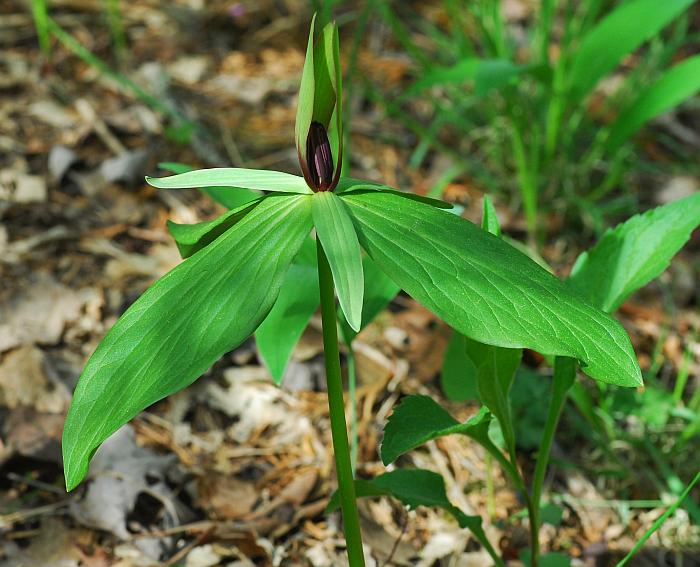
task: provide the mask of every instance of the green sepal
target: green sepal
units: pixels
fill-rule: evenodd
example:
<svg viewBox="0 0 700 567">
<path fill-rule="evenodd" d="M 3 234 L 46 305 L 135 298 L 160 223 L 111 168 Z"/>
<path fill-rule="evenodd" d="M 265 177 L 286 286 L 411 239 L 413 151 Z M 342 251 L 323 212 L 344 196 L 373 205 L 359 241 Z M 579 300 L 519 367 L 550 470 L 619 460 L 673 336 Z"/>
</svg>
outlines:
<svg viewBox="0 0 700 567">
<path fill-rule="evenodd" d="M 320 33 L 318 40 L 314 43 L 315 15 L 310 28 L 305 61 L 300 86 L 295 127 L 295 140 L 301 166 L 308 183 L 310 183 L 306 163 L 306 144 L 311 122 L 317 122 L 323 125 L 328 134 L 336 172 L 339 176 L 342 159 L 342 73 L 340 61 L 338 28 L 334 22 L 327 24 Z"/>
</svg>

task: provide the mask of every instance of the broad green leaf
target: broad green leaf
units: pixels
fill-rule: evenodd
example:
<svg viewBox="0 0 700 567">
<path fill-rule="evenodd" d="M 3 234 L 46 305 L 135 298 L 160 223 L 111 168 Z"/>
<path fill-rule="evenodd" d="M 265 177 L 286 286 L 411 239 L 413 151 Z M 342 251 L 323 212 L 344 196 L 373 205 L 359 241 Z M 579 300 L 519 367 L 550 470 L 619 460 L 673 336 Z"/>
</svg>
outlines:
<svg viewBox="0 0 700 567">
<path fill-rule="evenodd" d="M 232 190 L 241 189 L 250 189 L 262 191 L 308 194 L 313 193 L 302 177 L 282 172 L 239 168 L 213 168 L 209 169 L 201 169 L 162 178 L 146 177 L 146 181 L 155 188 L 165 189 L 198 188 L 211 187 L 228 187 Z"/>
<path fill-rule="evenodd" d="M 168 229 L 175 241 L 182 258 L 187 258 L 208 245 L 219 237 L 248 214 L 265 197 L 260 197 L 255 201 L 247 203 L 220 216 L 216 219 L 194 224 L 180 224 L 167 220 Z"/>
<path fill-rule="evenodd" d="M 619 115 L 612 126 L 606 145 L 608 151 L 613 152 L 633 135 L 648 121 L 673 108 L 700 91 L 700 55 L 686 59 L 667 71 L 663 76 L 640 92 L 632 105 Z"/>
<path fill-rule="evenodd" d="M 454 205 L 441 200 L 428 197 L 410 192 L 399 191 L 388 186 L 374 182 L 345 177 L 342 177 L 334 193 L 338 195 L 347 195 L 353 193 L 365 193 L 369 191 L 380 191 L 395 194 L 442 209 L 450 210 L 454 208 Z"/>
<path fill-rule="evenodd" d="M 477 400 L 478 396 L 477 374 L 478 370 L 473 360 L 467 355 L 466 348 L 467 337 L 454 330 L 448 343 L 443 360 L 440 378 L 441 388 L 448 399 L 455 401 Z"/>
<path fill-rule="evenodd" d="M 365 327 L 375 319 L 397 295 L 400 289 L 385 273 L 381 271 L 371 259 L 365 255 L 362 259 L 364 286 L 361 329 Z M 340 326 L 343 340 L 347 345 L 355 339 L 357 332 L 351 329 L 344 317 L 339 317 Z"/>
<path fill-rule="evenodd" d="M 608 312 L 613 312 L 633 293 L 661 274 L 668 266 L 672 257 L 680 250 L 700 223 L 700 192 L 688 197 L 634 216 L 625 222 L 606 232 L 597 244 L 578 258 L 567 283 L 584 295 L 595 305 Z"/>
<path fill-rule="evenodd" d="M 490 415 L 484 407 L 474 416 L 464 423 L 460 423 L 430 397 L 422 395 L 412 395 L 403 399 L 390 416 L 384 429 L 384 435 L 380 450 L 381 461 L 386 465 L 392 463 L 400 456 L 433 439 L 454 434 L 463 434 L 480 441 L 488 437 L 488 429 L 490 421 Z"/>
<path fill-rule="evenodd" d="M 547 354 L 574 357 L 581 361 L 584 371 L 596 380 L 624 386 L 641 385 L 641 372 L 628 336 L 618 322 L 589 303 L 562 282 L 508 244 L 459 217 L 400 196 L 384 192 L 346 194 L 342 199 L 348 204 L 361 244 L 373 260 L 403 289 L 458 331 L 482 343 L 511 348 L 528 348 Z"/>
<path fill-rule="evenodd" d="M 272 307 L 290 263 L 298 251 L 312 226 L 311 202 L 308 196 L 269 196 L 242 220 L 211 244 L 180 264 L 150 287 L 122 316 L 105 337 L 87 363 L 76 388 L 63 433 L 63 455 L 67 489 L 72 491 L 84 477 L 92 454 L 106 438 L 148 406 L 189 385 L 225 353 L 231 350 L 253 333 Z"/>
<path fill-rule="evenodd" d="M 313 219 L 317 234 L 330 265 L 340 306 L 350 327 L 358 332 L 361 326 L 364 283 L 361 251 L 353 223 L 342 200 L 330 191 L 314 193 L 312 200 Z"/>
<path fill-rule="evenodd" d="M 444 479 L 438 474 L 431 471 L 419 469 L 399 469 L 382 474 L 371 480 L 354 480 L 357 498 L 366 497 L 391 496 L 397 499 L 410 508 L 415 509 L 421 506 L 439 508 L 444 510 L 453 516 L 457 521 L 460 527 L 469 529 L 482 535 L 482 519 L 478 516 L 468 516 L 450 502 L 447 497 Z M 340 504 L 339 496 L 337 490 L 332 496 L 327 508 L 327 512 L 331 512 L 339 508 Z"/>
<path fill-rule="evenodd" d="M 500 359 L 498 350 L 505 351 L 502 356 L 507 361 L 511 349 L 483 345 L 464 336 L 454 331 L 448 345 L 443 362 L 441 377 L 441 385 L 448 398 L 461 401 L 469 399 L 479 399 L 479 383 L 480 369 L 485 363 L 488 358 Z M 486 195 L 483 200 L 482 215 L 482 229 L 496 236 L 501 236 L 501 229 L 495 209 L 490 198 Z M 483 376 L 486 381 L 493 379 L 496 383 L 502 383 L 497 376 Z M 487 367 L 492 368 L 493 363 Z M 504 436 L 508 437 L 507 431 Z"/>
<path fill-rule="evenodd" d="M 543 553 L 539 558 L 538 567 L 571 567 L 571 558 L 566 554 L 559 552 L 550 552 L 548 553 Z M 531 563 L 530 550 L 521 551 L 520 557 L 526 567 L 530 567 Z"/>
<path fill-rule="evenodd" d="M 239 188 L 235 191 L 231 191 L 231 187 L 204 187 L 199 190 L 216 202 L 229 209 L 235 209 L 245 204 L 255 200 L 261 196 L 258 192 L 251 190 Z M 175 174 L 179 174 L 193 171 L 197 168 L 185 164 L 170 162 L 163 162 L 158 164 L 158 167 Z"/>
<path fill-rule="evenodd" d="M 281 382 L 287 365 L 294 349 L 319 304 L 319 289 L 316 259 L 316 244 L 313 239 L 307 238 L 285 277 L 280 293 L 274 306 L 255 334 L 257 346 L 261 357 L 277 384 Z"/>
<path fill-rule="evenodd" d="M 636 49 L 644 42 L 652 37 L 693 4 L 693 0 L 631 0 L 622 3 L 594 27 L 582 40 L 578 48 L 574 50 L 570 76 L 570 86 L 572 96 L 575 102 L 586 96 L 602 78 L 616 67 L 624 57 Z"/>
</svg>

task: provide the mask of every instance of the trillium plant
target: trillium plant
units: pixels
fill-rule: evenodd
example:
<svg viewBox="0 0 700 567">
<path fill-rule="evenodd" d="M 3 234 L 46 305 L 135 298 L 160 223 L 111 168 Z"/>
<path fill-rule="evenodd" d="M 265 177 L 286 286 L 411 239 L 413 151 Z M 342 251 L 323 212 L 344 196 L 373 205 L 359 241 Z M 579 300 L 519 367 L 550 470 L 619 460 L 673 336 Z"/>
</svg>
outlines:
<svg viewBox="0 0 700 567">
<path fill-rule="evenodd" d="M 89 359 L 77 385 L 64 428 L 63 453 L 67 490 L 73 490 L 87 474 L 89 461 L 102 442 L 145 408 L 192 383 L 224 354 L 267 325 L 270 317 L 283 317 L 276 309 L 283 297 L 304 296 L 310 269 L 319 290 L 330 418 L 342 515 L 350 566 L 365 565 L 346 425 L 337 328 L 358 331 L 377 308 L 368 308 L 369 272 L 399 288 L 437 314 L 460 334 L 480 344 L 513 352 L 528 348 L 554 357 L 569 381 L 576 364 L 594 380 L 627 387 L 641 386 L 641 373 L 629 338 L 619 323 L 573 286 L 567 284 L 495 235 L 450 212 L 448 204 L 391 189 L 385 185 L 342 176 L 343 151 L 341 75 L 337 26 L 328 24 L 315 42 L 312 22 L 299 96 L 295 135 L 302 177 L 280 172 L 232 168 L 202 169 L 147 181 L 162 190 L 212 187 L 235 207 L 212 222 L 169 227 L 185 260 L 155 283 L 118 320 Z M 385 443 L 382 449 L 387 463 L 405 448 Z M 397 438 L 412 439 L 410 422 L 401 428 Z M 492 413 L 475 417 L 482 432 Z M 478 533 L 479 521 L 459 521 Z M 491 366 L 499 367 L 500 358 L 490 355 Z M 413 424 L 422 423 L 419 412 Z"/>
</svg>

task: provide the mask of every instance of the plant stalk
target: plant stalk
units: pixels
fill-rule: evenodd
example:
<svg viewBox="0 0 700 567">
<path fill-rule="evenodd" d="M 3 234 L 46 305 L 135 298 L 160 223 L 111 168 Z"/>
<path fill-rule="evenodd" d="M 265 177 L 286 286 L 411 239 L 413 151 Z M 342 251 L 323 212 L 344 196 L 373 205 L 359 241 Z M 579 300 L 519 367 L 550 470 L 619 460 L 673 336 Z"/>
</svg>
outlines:
<svg viewBox="0 0 700 567">
<path fill-rule="evenodd" d="M 331 428 L 345 537 L 350 567 L 365 567 L 360 527 L 348 439 L 340 362 L 333 278 L 329 264 L 321 243 L 317 240 L 318 269 L 322 318 L 323 339 Z"/>
<path fill-rule="evenodd" d="M 532 487 L 532 495 L 529 502 L 528 511 L 530 520 L 531 554 L 531 567 L 538 567 L 540 554 L 539 533 L 541 523 L 540 512 L 540 504 L 549 457 L 560 417 L 567 397 L 568 392 L 574 383 L 576 374 L 576 363 L 574 359 L 566 357 L 555 357 L 554 372 L 551 398 L 544 430 L 536 463 Z"/>
</svg>

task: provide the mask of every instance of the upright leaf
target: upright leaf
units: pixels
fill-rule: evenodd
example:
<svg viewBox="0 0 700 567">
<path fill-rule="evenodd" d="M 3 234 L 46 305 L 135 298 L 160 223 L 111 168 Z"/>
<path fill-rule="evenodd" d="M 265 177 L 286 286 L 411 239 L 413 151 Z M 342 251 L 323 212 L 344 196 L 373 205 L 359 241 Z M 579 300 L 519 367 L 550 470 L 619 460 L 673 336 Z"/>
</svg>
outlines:
<svg viewBox="0 0 700 567">
<path fill-rule="evenodd" d="M 689 58 L 674 66 L 655 82 L 643 89 L 637 96 L 632 105 L 621 113 L 616 119 L 610 131 L 609 137 L 606 143 L 606 149 L 610 152 L 614 151 L 640 129 L 648 121 L 673 108 L 700 91 L 700 55 Z"/>
<path fill-rule="evenodd" d="M 452 401 L 464 401 L 472 399 L 478 399 L 477 375 L 478 371 L 476 364 L 466 352 L 466 344 L 469 339 L 455 330 L 451 336 L 446 349 L 440 375 L 440 382 L 443 393 Z"/>
<path fill-rule="evenodd" d="M 122 316 L 105 337 L 89 360 L 79 380 L 66 420 L 63 435 L 63 454 L 67 489 L 72 490 L 85 477 L 90 458 L 102 442 L 125 423 L 151 404 L 189 385 L 225 353 L 239 344 L 254 331 L 272 307 L 290 263 L 312 226 L 310 198 L 305 196 L 271 196 L 262 201 L 253 211 L 214 242 L 179 265 L 151 286 Z"/>
<path fill-rule="evenodd" d="M 147 177 L 146 181 L 152 186 L 162 189 L 172 189 L 218 187 L 228 187 L 233 191 L 237 189 L 249 189 L 262 191 L 307 194 L 312 193 L 304 178 L 283 172 L 238 168 L 211 168 L 191 171 L 172 176 L 159 178 Z"/>
<path fill-rule="evenodd" d="M 613 70 L 622 60 L 627 55 L 636 49 L 644 42 L 652 37 L 693 4 L 693 0 L 631 0 L 622 3 L 593 28 L 589 31 L 573 54 L 570 78 L 571 94 L 576 102 L 586 96 L 606 74 Z"/>
<path fill-rule="evenodd" d="M 591 305 L 562 282 L 509 245 L 459 217 L 395 194 L 382 192 L 344 194 L 343 200 L 348 204 L 361 244 L 374 261 L 403 289 L 458 331 L 480 342 L 510 348 L 529 348 L 543 353 L 577 358 L 584 366 L 584 371 L 597 380 L 625 386 L 635 386 L 641 384 L 641 372 L 628 336 L 618 322 Z"/>
<path fill-rule="evenodd" d="M 342 200 L 331 191 L 316 192 L 312 199 L 313 218 L 318 237 L 328 258 L 341 308 L 350 327 L 358 332 L 361 326 L 364 283 L 361 251 L 353 223 Z"/>
<path fill-rule="evenodd" d="M 608 312 L 613 312 L 633 293 L 657 277 L 667 268 L 671 259 L 689 239 L 692 233 L 700 224 L 700 192 L 688 197 L 635 216 L 607 232 L 593 248 L 579 256 L 566 283 L 588 297 L 593 304 Z"/>
<path fill-rule="evenodd" d="M 273 308 L 255 333 L 256 341 L 260 356 L 277 384 L 281 382 L 287 365 L 294 349 L 319 304 L 319 287 L 316 260 L 316 245 L 313 239 L 307 238 L 285 277 L 282 288 Z"/>
<path fill-rule="evenodd" d="M 398 293 L 401 289 L 385 273 L 381 271 L 371 259 L 366 255 L 362 258 L 364 289 L 361 324 L 361 329 L 365 327 L 381 313 Z M 344 317 L 339 317 L 343 341 L 348 345 L 355 339 L 357 332 L 351 329 Z"/>
<path fill-rule="evenodd" d="M 484 407 L 479 412 L 464 423 L 460 423 L 430 397 L 422 395 L 412 395 L 403 399 L 390 416 L 384 429 L 384 435 L 381 446 L 380 453 L 382 461 L 385 465 L 392 463 L 400 456 L 420 446 L 433 439 L 454 434 L 463 434 L 482 442 L 488 439 L 488 431 L 491 417 Z"/>
</svg>

